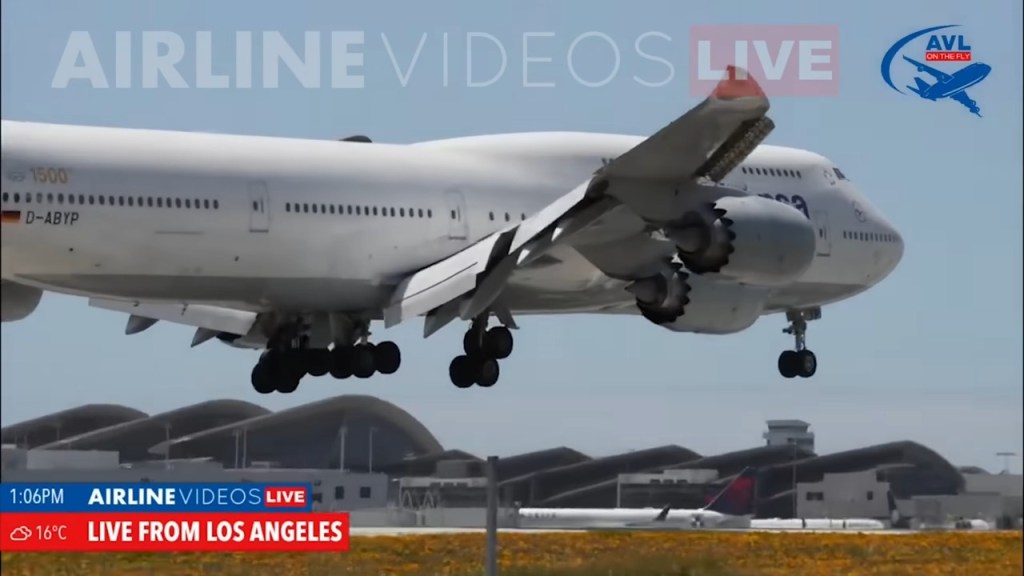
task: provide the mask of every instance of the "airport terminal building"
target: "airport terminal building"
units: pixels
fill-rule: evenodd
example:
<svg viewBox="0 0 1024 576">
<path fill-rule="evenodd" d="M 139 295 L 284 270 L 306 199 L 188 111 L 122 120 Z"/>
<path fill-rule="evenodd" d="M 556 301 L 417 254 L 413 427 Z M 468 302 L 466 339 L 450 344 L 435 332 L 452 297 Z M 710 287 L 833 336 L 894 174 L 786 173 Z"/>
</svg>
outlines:
<svg viewBox="0 0 1024 576">
<path fill-rule="evenodd" d="M 115 404 L 90 404 L 2 427 L 4 481 L 89 480 L 207 481 L 257 477 L 314 483 L 314 501 L 329 509 L 389 508 L 397 511 L 481 506 L 484 497 L 483 458 L 442 444 L 422 423 L 404 409 L 369 395 L 344 395 L 277 412 L 240 400 L 213 400 L 153 415 Z M 753 514 L 760 518 L 888 517 L 887 491 L 891 491 L 903 516 L 935 523 L 951 517 L 985 517 L 1004 524 L 1016 522 L 1021 514 L 1022 476 L 958 468 L 927 446 L 906 440 L 830 454 L 816 454 L 810 424 L 797 420 L 769 421 L 762 445 L 723 454 L 701 454 L 680 443 L 596 458 L 566 446 L 502 457 L 497 465 L 501 500 L 505 507 L 698 507 L 748 465 L 757 469 Z"/>
</svg>

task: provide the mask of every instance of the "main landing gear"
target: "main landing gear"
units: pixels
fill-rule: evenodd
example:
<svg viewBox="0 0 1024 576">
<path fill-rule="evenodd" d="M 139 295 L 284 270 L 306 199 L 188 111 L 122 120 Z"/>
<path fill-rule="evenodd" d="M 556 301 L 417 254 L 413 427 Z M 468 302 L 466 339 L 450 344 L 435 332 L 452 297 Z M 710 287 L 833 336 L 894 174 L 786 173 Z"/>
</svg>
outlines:
<svg viewBox="0 0 1024 576">
<path fill-rule="evenodd" d="M 463 346 L 465 354 L 455 357 L 450 364 L 449 373 L 452 383 L 459 388 L 469 388 L 475 384 L 482 387 L 491 387 L 498 381 L 500 374 L 498 360 L 508 358 L 512 353 L 514 341 L 510 328 L 503 326 L 498 326 L 487 329 L 485 319 L 475 320 L 463 339 Z"/>
<path fill-rule="evenodd" d="M 781 375 L 786 378 L 792 378 L 797 377 L 808 378 L 816 374 L 817 362 L 815 354 L 806 347 L 806 338 L 807 322 L 821 318 L 820 307 L 809 310 L 787 312 L 787 319 L 791 324 L 782 331 L 795 337 L 795 350 L 787 350 L 781 353 L 778 360 L 778 368 Z"/>
<path fill-rule="evenodd" d="M 296 390 L 301 379 L 307 374 L 317 377 L 329 374 L 338 380 L 353 377 L 365 379 L 377 374 L 394 374 L 401 365 L 401 351 L 394 342 L 386 341 L 378 344 L 365 342 L 350 346 L 335 346 L 331 349 L 313 349 L 301 347 L 289 348 L 272 348 L 264 352 L 252 372 L 251 380 L 253 388 L 262 395 L 273 392 L 290 393 Z"/>
</svg>

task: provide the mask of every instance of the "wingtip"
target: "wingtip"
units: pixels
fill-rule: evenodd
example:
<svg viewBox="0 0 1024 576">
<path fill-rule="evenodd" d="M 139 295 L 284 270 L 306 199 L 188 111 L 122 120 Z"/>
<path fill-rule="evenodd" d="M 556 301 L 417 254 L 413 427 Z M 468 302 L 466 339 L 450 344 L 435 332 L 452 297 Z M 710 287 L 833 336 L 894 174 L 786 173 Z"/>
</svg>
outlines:
<svg viewBox="0 0 1024 576">
<path fill-rule="evenodd" d="M 737 66 L 731 65 L 726 68 L 724 76 L 712 93 L 713 97 L 719 99 L 733 99 L 749 97 L 755 97 L 764 98 L 765 94 L 760 86 L 749 73 L 747 69 Z"/>
</svg>

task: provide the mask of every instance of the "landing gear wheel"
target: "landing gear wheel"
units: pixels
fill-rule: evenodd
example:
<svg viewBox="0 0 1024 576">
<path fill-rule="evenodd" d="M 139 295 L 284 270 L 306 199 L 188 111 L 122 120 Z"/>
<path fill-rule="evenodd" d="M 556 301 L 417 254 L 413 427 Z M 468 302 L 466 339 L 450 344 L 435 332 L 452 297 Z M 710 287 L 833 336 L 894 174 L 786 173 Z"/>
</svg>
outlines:
<svg viewBox="0 0 1024 576">
<path fill-rule="evenodd" d="M 369 344 L 361 344 L 353 347 L 350 359 L 352 372 L 354 376 L 361 379 L 365 379 L 371 377 L 376 370 L 375 356 L 374 351 L 375 347 Z"/>
<path fill-rule="evenodd" d="M 330 358 L 331 362 L 330 371 L 331 376 L 337 379 L 347 379 L 353 375 L 351 359 L 352 353 L 352 348 L 348 346 L 336 346 L 330 353 Z"/>
<path fill-rule="evenodd" d="M 797 375 L 804 378 L 812 377 L 816 373 L 817 363 L 815 354 L 809 350 L 804 349 L 796 353 L 795 361 L 795 365 L 797 369 Z"/>
<path fill-rule="evenodd" d="M 495 359 L 505 359 L 509 357 L 513 351 L 514 341 L 511 330 L 504 326 L 498 326 L 488 330 L 484 335 L 483 342 L 483 348 L 487 355 Z"/>
<path fill-rule="evenodd" d="M 331 353 L 326 349 L 310 349 L 305 351 L 305 362 L 307 371 L 311 376 L 318 377 L 325 375 L 330 371 L 332 363 Z"/>
<path fill-rule="evenodd" d="M 374 347 L 373 353 L 376 370 L 382 374 L 392 374 L 396 372 L 401 364 L 401 355 L 399 347 L 393 342 L 389 341 L 385 341 L 380 343 Z"/>
<path fill-rule="evenodd" d="M 463 389 L 471 387 L 474 383 L 475 377 L 474 363 L 470 356 L 462 355 L 454 358 L 450 364 L 449 371 L 450 379 L 455 386 Z"/>
<path fill-rule="evenodd" d="M 463 341 L 463 348 L 466 356 L 473 356 L 479 354 L 482 348 L 481 338 L 479 333 L 476 329 L 471 329 L 466 332 Z"/>
<path fill-rule="evenodd" d="M 488 388 L 494 385 L 498 380 L 500 376 L 500 369 L 497 360 L 493 358 L 479 358 L 475 360 L 474 380 L 476 384 L 484 388 Z"/>
<path fill-rule="evenodd" d="M 798 372 L 798 366 L 797 351 L 787 350 L 781 353 L 778 359 L 778 370 L 781 375 L 786 378 L 794 378 Z"/>
<path fill-rule="evenodd" d="M 255 391 L 261 394 L 268 394 L 274 392 L 276 387 L 274 381 L 273 376 L 267 368 L 267 365 L 262 362 L 258 362 L 254 367 L 251 374 L 251 383 Z"/>
</svg>

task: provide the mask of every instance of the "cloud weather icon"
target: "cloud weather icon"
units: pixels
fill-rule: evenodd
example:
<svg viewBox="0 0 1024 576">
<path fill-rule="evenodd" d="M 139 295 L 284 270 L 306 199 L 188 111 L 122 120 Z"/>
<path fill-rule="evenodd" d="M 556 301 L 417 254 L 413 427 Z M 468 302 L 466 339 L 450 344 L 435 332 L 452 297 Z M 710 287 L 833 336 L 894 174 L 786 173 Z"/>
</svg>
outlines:
<svg viewBox="0 0 1024 576">
<path fill-rule="evenodd" d="M 11 541 L 19 542 L 23 542 L 29 540 L 32 536 L 32 531 L 28 527 L 24 526 L 20 526 L 12 530 L 9 537 Z"/>
</svg>

